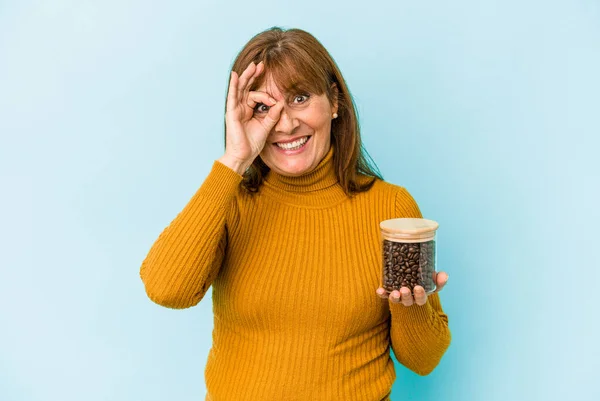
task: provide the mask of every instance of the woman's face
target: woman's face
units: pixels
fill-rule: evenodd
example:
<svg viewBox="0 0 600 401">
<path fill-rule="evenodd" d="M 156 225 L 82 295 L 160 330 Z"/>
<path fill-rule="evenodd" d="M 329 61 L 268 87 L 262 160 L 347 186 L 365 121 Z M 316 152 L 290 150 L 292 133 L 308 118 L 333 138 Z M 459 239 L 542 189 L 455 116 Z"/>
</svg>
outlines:
<svg viewBox="0 0 600 401">
<path fill-rule="evenodd" d="M 333 113 L 337 112 L 337 103 L 332 109 L 326 94 L 318 95 L 310 93 L 303 93 L 293 94 L 289 103 L 273 82 L 272 77 L 268 76 L 262 86 L 256 89 L 268 94 L 278 102 L 283 102 L 283 108 L 278 121 L 269 134 L 264 147 L 260 155 L 265 164 L 273 171 L 286 176 L 298 176 L 314 169 L 328 152 L 330 145 L 331 122 Z M 254 117 L 260 119 L 266 116 L 269 106 L 258 104 L 254 112 Z"/>
</svg>

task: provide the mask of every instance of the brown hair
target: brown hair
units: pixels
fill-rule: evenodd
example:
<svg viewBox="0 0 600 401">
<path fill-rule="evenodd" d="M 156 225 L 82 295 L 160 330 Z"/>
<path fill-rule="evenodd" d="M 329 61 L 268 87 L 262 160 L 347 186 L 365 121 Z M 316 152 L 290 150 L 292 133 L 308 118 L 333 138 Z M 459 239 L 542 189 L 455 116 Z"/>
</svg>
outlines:
<svg viewBox="0 0 600 401">
<path fill-rule="evenodd" d="M 353 99 L 342 75 L 333 58 L 319 41 L 309 33 L 300 29 L 291 29 L 285 30 L 279 27 L 273 27 L 254 36 L 241 50 L 233 63 L 232 70 L 240 75 L 251 62 L 257 63 L 264 61 L 264 70 L 270 74 L 282 93 L 298 93 L 304 91 L 318 95 L 326 93 L 332 107 L 336 94 L 338 103 L 337 118 L 332 120 L 331 133 L 331 142 L 335 149 L 333 160 L 338 181 L 348 196 L 369 190 L 377 179 L 383 179 L 375 164 L 362 145 L 358 117 Z M 250 192 L 257 192 L 270 168 L 258 156 L 243 175 L 242 186 Z M 267 74 L 263 73 L 255 79 L 250 90 L 254 90 L 261 86 Z"/>
</svg>

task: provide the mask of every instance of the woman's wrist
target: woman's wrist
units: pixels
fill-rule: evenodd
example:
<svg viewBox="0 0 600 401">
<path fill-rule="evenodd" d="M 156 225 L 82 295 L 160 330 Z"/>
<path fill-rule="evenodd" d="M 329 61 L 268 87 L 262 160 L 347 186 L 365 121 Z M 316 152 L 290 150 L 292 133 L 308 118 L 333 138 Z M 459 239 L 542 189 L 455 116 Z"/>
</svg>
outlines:
<svg viewBox="0 0 600 401">
<path fill-rule="evenodd" d="M 247 169 L 252 163 L 252 161 L 242 161 L 234 157 L 225 154 L 216 161 L 218 161 L 231 169 L 240 175 L 243 175 Z"/>
</svg>

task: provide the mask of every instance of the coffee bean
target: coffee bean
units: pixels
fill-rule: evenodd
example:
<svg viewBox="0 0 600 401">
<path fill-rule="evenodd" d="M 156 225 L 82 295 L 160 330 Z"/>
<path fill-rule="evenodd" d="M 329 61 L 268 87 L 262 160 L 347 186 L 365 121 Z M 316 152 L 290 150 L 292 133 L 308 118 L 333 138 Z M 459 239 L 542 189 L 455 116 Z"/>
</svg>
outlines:
<svg viewBox="0 0 600 401">
<path fill-rule="evenodd" d="M 405 244 L 383 239 L 383 277 L 384 289 L 389 292 L 400 289 L 403 286 L 407 287 L 412 291 L 415 286 L 420 285 L 428 292 L 432 291 L 435 287 L 434 276 L 435 278 L 435 241 L 433 240 L 426 242 Z"/>
</svg>

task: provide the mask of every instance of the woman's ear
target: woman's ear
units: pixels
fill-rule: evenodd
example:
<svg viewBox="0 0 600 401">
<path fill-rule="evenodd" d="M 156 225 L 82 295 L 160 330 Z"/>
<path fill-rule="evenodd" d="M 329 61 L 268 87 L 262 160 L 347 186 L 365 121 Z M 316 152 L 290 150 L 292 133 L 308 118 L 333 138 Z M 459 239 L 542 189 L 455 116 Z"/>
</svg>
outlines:
<svg viewBox="0 0 600 401">
<path fill-rule="evenodd" d="M 332 113 L 337 113 L 338 109 L 338 100 L 339 92 L 337 84 L 334 82 L 331 86 L 332 99 L 333 101 Z"/>
</svg>

